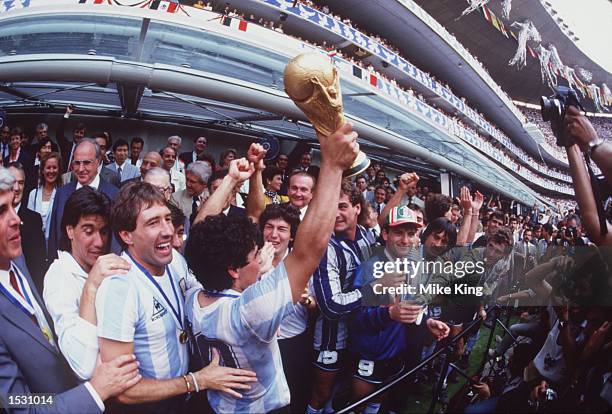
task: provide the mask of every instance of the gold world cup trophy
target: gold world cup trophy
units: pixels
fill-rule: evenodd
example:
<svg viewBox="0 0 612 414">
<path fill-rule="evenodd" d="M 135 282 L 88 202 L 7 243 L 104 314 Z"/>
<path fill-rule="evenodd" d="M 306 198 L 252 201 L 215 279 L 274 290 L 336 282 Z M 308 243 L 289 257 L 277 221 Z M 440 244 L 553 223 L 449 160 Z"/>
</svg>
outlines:
<svg viewBox="0 0 612 414">
<path fill-rule="evenodd" d="M 343 113 L 342 98 L 338 73 L 331 60 L 323 55 L 314 53 L 299 54 L 289 61 L 284 72 L 284 83 L 286 93 L 305 114 L 319 135 L 328 136 L 332 134 L 346 122 Z M 360 174 L 368 168 L 370 161 L 364 153 L 360 151 L 351 168 L 343 173 L 344 178 Z"/>
</svg>

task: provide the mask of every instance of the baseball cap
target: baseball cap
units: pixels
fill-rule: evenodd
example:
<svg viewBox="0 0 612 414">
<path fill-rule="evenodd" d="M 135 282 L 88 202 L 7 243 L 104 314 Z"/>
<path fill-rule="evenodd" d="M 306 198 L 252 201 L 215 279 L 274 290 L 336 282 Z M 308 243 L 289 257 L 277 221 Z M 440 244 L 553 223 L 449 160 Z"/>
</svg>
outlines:
<svg viewBox="0 0 612 414">
<path fill-rule="evenodd" d="M 394 207 L 390 212 L 387 218 L 387 224 L 392 227 L 404 224 L 413 224 L 418 227 L 422 227 L 422 224 L 418 222 L 416 212 L 406 206 L 400 207 Z"/>
</svg>

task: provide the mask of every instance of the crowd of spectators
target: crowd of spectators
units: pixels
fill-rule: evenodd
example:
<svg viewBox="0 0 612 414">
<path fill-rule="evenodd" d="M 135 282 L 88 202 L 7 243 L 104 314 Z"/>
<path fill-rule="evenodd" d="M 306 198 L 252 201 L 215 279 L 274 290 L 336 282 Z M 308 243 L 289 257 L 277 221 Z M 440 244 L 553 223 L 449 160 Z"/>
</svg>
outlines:
<svg viewBox="0 0 612 414">
<path fill-rule="evenodd" d="M 319 43 L 297 36 L 295 37 L 299 40 L 324 50 L 331 56 L 336 56 L 362 68 L 395 87 L 426 103 L 452 119 L 457 125 L 468 129 L 483 141 L 482 147 L 486 148 L 486 153 L 499 161 L 503 160 L 503 164 L 512 171 L 519 172 L 525 178 L 531 181 L 536 182 L 545 188 L 554 190 L 560 189 L 567 194 L 571 194 L 571 186 L 547 179 L 531 172 L 525 166 L 556 179 L 567 182 L 571 180 L 569 176 L 561 171 L 536 160 L 515 144 L 498 129 L 492 126 L 492 133 L 482 129 L 467 116 L 456 109 L 452 115 L 438 107 L 435 103 L 429 102 L 420 93 L 416 93 L 409 85 L 402 85 L 393 78 L 388 77 L 385 73 L 377 70 L 370 64 L 363 61 L 330 45 L 325 41 Z M 273 22 L 251 14 L 247 16 L 236 9 L 231 8 L 230 4 L 225 3 L 221 11 L 228 16 L 246 20 L 282 33 L 284 29 L 281 22 Z M 332 13 L 326 5 L 321 6 L 308 1 L 302 3 L 314 8 L 352 27 L 361 31 L 401 56 L 400 51 L 378 35 L 368 34 L 358 27 L 348 19 Z M 425 75 L 441 85 L 452 91 L 448 85 L 425 72 Z M 553 147 L 550 150 L 563 159 L 566 155 Z M 495 140 L 504 145 L 509 151 L 502 150 L 501 146 L 495 144 Z M 476 111 L 473 115 L 484 119 L 484 115 Z M 465 98 L 460 99 L 467 105 Z M 205 6 L 211 9 L 210 3 Z M 514 159 L 522 160 L 522 164 Z"/>
<path fill-rule="evenodd" d="M 413 172 L 391 177 L 378 161 L 352 180 L 342 180 L 341 171 L 349 167 L 357 154 L 356 135 L 348 124 L 321 140 L 322 165 L 316 166 L 307 144 L 264 164 L 265 149 L 252 143 L 245 155 L 230 147 L 214 158 L 204 135 L 194 136 L 191 146 L 173 134 L 161 148 L 143 150 L 146 143 L 136 136 L 129 141 L 105 132 L 90 133 L 85 124 L 73 122 L 74 107 L 69 106 L 51 138 L 47 124 L 22 128 L 10 125 L 2 130 L 2 150 L 9 148 L 0 171 L 0 228 L 7 241 L 0 241 L 0 302 L 13 319 L 27 323 L 36 341 L 24 339 L 12 324 L 0 326 L 1 344 L 12 351 L 0 353 L 1 399 L 11 392 L 54 392 L 65 413 L 110 411 L 180 412 L 186 410 L 225 412 L 261 412 L 284 408 L 288 412 L 328 413 L 342 405 L 333 392 L 336 384 L 345 383 L 352 401 L 360 399 L 448 344 L 445 338 L 459 334 L 463 328 L 499 316 L 500 305 L 519 303 L 504 310 L 521 319 L 509 327 L 514 336 L 499 338 L 489 352 L 493 366 L 508 358 L 509 376 L 501 369 L 480 372 L 471 389 L 481 399 L 465 411 L 512 407 L 514 413 L 544 401 L 553 413 L 557 404 L 574 411 L 610 407 L 604 379 L 609 376 L 610 320 L 609 305 L 610 256 L 603 248 L 612 242 L 601 230 L 583 189 L 590 184 L 583 172 L 576 171 L 579 210 L 565 200 L 553 200 L 563 209 L 521 208 L 514 202 L 462 188 L 455 199 L 437 192 Z M 384 399 L 370 399 L 363 409 L 369 412 L 402 410 L 417 388 L 410 382 L 393 388 Z M 466 368 L 481 329 L 450 345 L 456 366 Z M 602 171 L 610 171 L 609 143 L 591 153 Z M 403 261 L 432 264 L 413 274 L 387 268 Z M 45 372 L 45 380 L 36 380 L 34 355 L 57 364 Z M 447 406 L 446 385 L 434 397 Z M 583 259 L 590 260 L 587 274 L 570 272 L 576 266 L 584 271 Z M 454 379 L 442 372 L 441 384 Z M 35 351 L 49 345 L 54 353 Z M 207 388 L 208 399 L 198 392 Z"/>
<path fill-rule="evenodd" d="M 546 142 L 548 151 L 567 163 L 567 156 L 562 149 L 557 146 L 555 137 L 549 122 L 543 121 L 541 114 L 539 110 L 526 107 L 521 107 L 521 110 L 525 115 L 529 122 L 535 124 L 542 133 Z M 601 137 L 608 138 L 612 136 L 612 118 L 608 117 L 602 117 L 592 116 L 590 119 L 595 129 Z"/>
</svg>

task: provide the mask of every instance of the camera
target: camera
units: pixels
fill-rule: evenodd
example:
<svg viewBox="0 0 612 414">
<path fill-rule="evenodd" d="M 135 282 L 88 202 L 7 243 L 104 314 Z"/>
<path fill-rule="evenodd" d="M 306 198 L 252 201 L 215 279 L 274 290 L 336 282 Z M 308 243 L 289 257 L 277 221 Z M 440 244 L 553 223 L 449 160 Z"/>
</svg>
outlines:
<svg viewBox="0 0 612 414">
<path fill-rule="evenodd" d="M 557 86 L 555 89 L 555 94 L 547 98 L 547 97 L 542 96 L 540 100 L 541 113 L 543 120 L 550 123 L 553 131 L 557 139 L 556 143 L 558 146 L 565 147 L 572 144 L 565 141 L 563 134 L 563 121 L 567 108 L 571 105 L 583 110 L 576 93 L 573 89 L 563 86 Z"/>
</svg>

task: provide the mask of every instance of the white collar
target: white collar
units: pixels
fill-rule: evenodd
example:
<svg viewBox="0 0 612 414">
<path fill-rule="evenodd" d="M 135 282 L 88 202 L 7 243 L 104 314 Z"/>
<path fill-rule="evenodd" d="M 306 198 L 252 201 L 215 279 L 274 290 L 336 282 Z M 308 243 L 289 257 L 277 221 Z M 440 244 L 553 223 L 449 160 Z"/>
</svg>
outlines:
<svg viewBox="0 0 612 414">
<path fill-rule="evenodd" d="M 15 212 L 17 212 L 18 213 L 22 203 L 21 202 L 14 207 Z"/>
<path fill-rule="evenodd" d="M 0 269 L 0 283 L 12 296 L 16 300 L 31 314 L 35 314 L 35 309 L 26 301 L 22 295 L 15 291 L 10 283 L 9 271 L 11 269 L 13 270 L 18 281 L 19 288 L 26 291 L 24 292 L 32 302 L 32 306 L 37 302 L 30 287 L 28 282 L 20 269 L 11 260 L 10 267 L 8 270 Z"/>
<path fill-rule="evenodd" d="M 115 161 L 115 164 L 116 168 L 123 168 L 123 167 L 126 163 L 127 159 L 125 162 L 124 160 L 124 163 L 120 165 Z"/>
<path fill-rule="evenodd" d="M 93 188 L 94 189 L 98 190 L 99 189 L 100 181 L 100 175 L 98 174 L 97 173 L 94 179 L 88 186 Z M 77 181 L 76 187 L 76 191 L 84 186 Z"/>
<path fill-rule="evenodd" d="M 61 264 L 64 269 L 72 274 L 72 275 L 86 279 L 88 277 L 88 273 L 84 270 L 76 260 L 72 254 L 66 251 L 59 250 L 58 253 L 58 257 L 56 261 Z"/>
<path fill-rule="evenodd" d="M 227 216 L 231 207 L 231 203 L 224 211 L 223 209 L 223 214 Z"/>
</svg>

